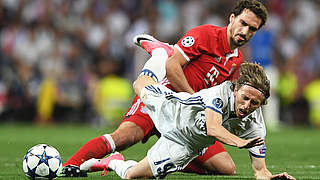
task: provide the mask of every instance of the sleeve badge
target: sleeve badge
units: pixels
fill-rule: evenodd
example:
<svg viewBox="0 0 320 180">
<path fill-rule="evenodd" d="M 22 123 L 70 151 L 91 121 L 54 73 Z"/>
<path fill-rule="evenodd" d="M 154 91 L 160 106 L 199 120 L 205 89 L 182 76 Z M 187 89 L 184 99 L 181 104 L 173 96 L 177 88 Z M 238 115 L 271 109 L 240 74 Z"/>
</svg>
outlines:
<svg viewBox="0 0 320 180">
<path fill-rule="evenodd" d="M 186 37 L 181 41 L 183 42 L 181 42 L 184 47 L 191 47 L 194 43 L 195 41 L 193 37 L 192 36 L 188 36 Z"/>
<path fill-rule="evenodd" d="M 216 99 L 213 99 L 212 103 L 214 107 L 218 108 L 219 109 L 223 107 L 223 103 L 222 99 L 218 98 L 214 98 Z"/>
</svg>

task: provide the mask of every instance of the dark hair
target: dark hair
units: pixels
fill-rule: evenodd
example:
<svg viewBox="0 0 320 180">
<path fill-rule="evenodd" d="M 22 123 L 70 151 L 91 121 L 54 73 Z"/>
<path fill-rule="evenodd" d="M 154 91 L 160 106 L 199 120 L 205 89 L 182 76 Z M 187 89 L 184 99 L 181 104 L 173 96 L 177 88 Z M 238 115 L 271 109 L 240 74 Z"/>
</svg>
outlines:
<svg viewBox="0 0 320 180">
<path fill-rule="evenodd" d="M 253 87 L 260 91 L 263 94 L 265 98 L 262 104 L 266 104 L 267 102 L 266 100 L 269 98 L 270 94 L 270 83 L 264 70 L 261 66 L 255 63 L 242 63 L 240 66 L 240 73 L 239 77 L 236 81 L 235 83 L 235 87 L 238 91 L 243 85 L 248 85 Z"/>
<path fill-rule="evenodd" d="M 239 0 L 235 8 L 233 9 L 232 13 L 236 16 L 237 16 L 242 13 L 244 9 L 247 9 L 253 12 L 257 17 L 261 19 L 261 23 L 259 27 L 259 29 L 264 25 L 267 19 L 268 15 L 268 13 L 266 7 L 260 2 L 256 0 Z"/>
</svg>

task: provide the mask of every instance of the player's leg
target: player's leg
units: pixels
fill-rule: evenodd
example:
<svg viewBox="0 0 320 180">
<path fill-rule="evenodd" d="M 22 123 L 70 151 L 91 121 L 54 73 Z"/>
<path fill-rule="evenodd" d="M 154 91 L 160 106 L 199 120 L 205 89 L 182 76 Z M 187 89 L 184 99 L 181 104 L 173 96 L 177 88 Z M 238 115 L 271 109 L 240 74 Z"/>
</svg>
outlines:
<svg viewBox="0 0 320 180">
<path fill-rule="evenodd" d="M 140 95 L 140 92 L 142 88 L 148 85 L 153 84 L 160 81 L 164 78 L 166 74 L 165 67 L 166 60 L 173 54 L 174 50 L 171 46 L 165 43 L 163 43 L 157 40 L 153 37 L 149 35 L 145 34 L 140 34 L 142 35 L 138 35 L 133 38 L 134 43 L 139 46 L 146 50 L 152 57 L 146 62 L 142 70 L 140 75 L 134 83 L 134 89 L 137 95 Z M 142 75 L 146 75 L 147 76 L 142 76 Z"/>
<path fill-rule="evenodd" d="M 207 170 L 209 174 L 215 174 L 234 175 L 236 172 L 236 166 L 229 153 L 226 151 L 221 142 L 217 141 L 216 142 L 216 143 L 208 147 L 208 148 L 204 154 L 204 155 L 198 157 L 198 160 L 202 161 L 204 166 Z"/>
<path fill-rule="evenodd" d="M 143 178 L 152 178 L 150 177 L 164 178 L 167 174 L 175 172 L 184 167 L 187 163 L 193 159 L 195 155 L 190 157 L 190 153 L 187 147 L 182 144 L 174 142 L 163 137 L 156 142 L 148 152 L 146 157 L 138 163 L 131 160 L 125 161 L 122 155 L 118 153 L 113 154 L 108 157 L 104 159 L 91 159 L 85 162 L 81 165 L 84 169 L 89 170 L 95 170 L 96 168 L 100 169 L 102 166 L 104 170 L 105 175 L 109 169 L 113 170 L 118 175 L 122 178 L 130 179 Z"/>
<path fill-rule="evenodd" d="M 122 150 L 138 142 L 143 139 L 144 135 L 144 131 L 142 130 L 148 131 L 147 127 L 143 127 L 146 129 L 143 129 L 134 123 L 136 121 L 144 121 L 140 119 L 148 118 L 148 115 L 136 115 L 139 111 L 141 106 L 143 105 L 138 97 L 133 100 L 133 104 L 126 115 L 125 114 L 125 119 L 113 133 L 99 136 L 90 140 L 86 143 L 69 159 L 62 165 L 64 166 L 71 165 L 75 166 L 79 166 L 85 161 L 92 158 L 102 158 L 111 153 L 117 150 Z M 150 127 L 153 128 L 152 122 Z M 122 136 L 122 138 L 118 137 Z"/>
<path fill-rule="evenodd" d="M 106 155 L 116 150 L 123 150 L 140 141 L 146 135 L 143 130 L 136 123 L 126 122 L 122 123 L 116 131 L 110 134 L 106 134 L 93 139 L 89 141 L 78 150 L 68 161 L 63 164 L 62 176 L 81 176 L 79 166 L 84 162 L 92 158 L 96 158 L 98 159 L 102 158 Z M 166 61 L 168 58 L 168 54 L 164 48 L 157 48 L 152 50 L 152 54 L 156 54 L 155 56 L 150 58 L 145 64 L 140 75 L 134 84 L 134 89 L 139 96 L 141 89 L 148 85 L 153 84 L 163 79 L 166 73 L 165 68 Z M 139 40 L 140 44 L 146 40 Z"/>
<path fill-rule="evenodd" d="M 210 146 L 202 156 L 199 156 L 191 162 L 188 165 L 183 171 L 184 172 L 189 172 L 201 174 L 215 174 L 234 175 L 236 172 L 236 167 L 234 162 L 229 154 L 225 149 L 222 144 L 218 141 L 216 141 L 216 143 Z"/>
<path fill-rule="evenodd" d="M 115 143 L 109 133 L 104 135 L 100 136 L 94 138 L 90 140 L 81 147 L 71 158 L 66 161 L 63 165 L 64 166 L 70 165 L 79 166 L 85 161 L 92 158 L 102 158 L 106 155 L 115 151 Z"/>
<path fill-rule="evenodd" d="M 137 178 L 151 178 L 149 177 L 164 178 L 169 174 L 175 172 L 184 167 L 193 159 L 195 155 L 190 154 L 188 148 L 182 144 L 169 140 L 163 137 L 162 137 L 148 150 L 147 157 L 142 160 L 137 164 L 128 170 L 125 177 L 130 179 Z"/>
<path fill-rule="evenodd" d="M 113 133 L 111 135 L 107 134 L 93 139 L 88 142 L 65 163 L 63 165 L 64 167 L 62 173 L 66 176 L 78 176 L 78 174 L 74 175 L 74 172 L 79 172 L 78 167 L 85 161 L 92 158 L 102 158 L 106 155 L 116 150 L 116 146 L 120 150 L 126 149 L 128 147 L 143 139 L 144 134 L 135 124 L 129 123 L 124 123 Z M 140 95 L 140 91 L 147 85 L 153 84 L 164 78 L 165 74 L 165 64 L 168 57 L 167 54 L 163 48 L 159 48 L 153 51 L 155 53 L 162 54 L 161 57 L 151 57 L 145 64 L 140 75 L 134 84 L 134 88 L 137 94 Z M 76 170 L 73 169 L 76 168 Z"/>
<path fill-rule="evenodd" d="M 83 163 L 81 166 L 89 171 L 96 171 L 95 169 L 97 166 L 99 170 L 102 166 L 104 170 L 103 174 L 101 175 L 106 175 L 109 169 L 113 170 L 117 175 L 123 179 L 129 179 L 148 178 L 153 177 L 153 174 L 147 158 L 148 157 L 146 157 L 138 163 L 136 161 L 130 160 L 125 161 L 122 155 L 118 153 L 117 154 L 113 154 L 108 157 L 104 159 L 91 159 Z"/>
<path fill-rule="evenodd" d="M 162 48 L 165 50 L 169 58 L 172 54 L 173 56 L 174 51 L 173 46 L 170 45 L 166 43 L 161 42 L 153 37 L 149 35 L 145 34 L 140 34 L 142 35 L 137 35 L 133 38 L 133 42 L 137 45 L 141 47 L 152 56 L 158 56 L 158 54 L 153 52 L 155 49 Z"/>
<path fill-rule="evenodd" d="M 123 156 L 119 153 L 117 152 L 113 154 L 112 153 L 109 157 L 102 159 L 91 159 L 85 162 L 81 165 L 81 168 L 86 170 L 89 171 L 96 171 L 101 169 L 102 167 L 103 171 L 102 175 L 107 175 L 107 173 L 110 169 L 114 171 L 119 176 L 124 179 L 143 178 L 153 177 L 152 176 L 152 172 L 146 158 L 141 161 L 138 163 L 135 161 L 131 160 L 125 161 Z"/>
<path fill-rule="evenodd" d="M 148 114 L 143 110 L 145 106 L 137 96 L 133 101 L 133 103 L 131 107 L 126 114 L 123 121 L 118 128 L 114 132 L 110 134 L 106 134 L 92 139 L 85 144 L 68 160 L 63 164 L 63 168 L 61 176 L 74 176 L 72 177 L 86 176 L 86 172 L 80 171 L 80 165 L 87 160 L 94 158 L 98 159 L 102 158 L 111 153 L 115 151 L 120 151 L 126 149 L 131 146 L 142 140 L 146 141 L 153 133 L 154 125 Z"/>
<path fill-rule="evenodd" d="M 115 143 L 116 148 L 114 149 L 117 151 L 121 151 L 126 149 L 142 140 L 144 137 L 144 132 L 141 127 L 136 124 L 136 123 L 128 121 L 124 121 L 114 132 L 110 134 L 112 138 Z"/>
<path fill-rule="evenodd" d="M 147 158 L 146 156 L 145 158 L 135 165 L 128 169 L 125 175 L 125 178 L 128 179 L 146 178 L 154 177 L 153 176 L 153 174 Z"/>
<path fill-rule="evenodd" d="M 236 173 L 236 167 L 234 162 L 228 152 L 221 152 L 211 157 L 206 161 L 203 164 L 209 174 L 216 174 L 231 175 L 235 175 Z"/>
<path fill-rule="evenodd" d="M 185 168 L 184 172 L 194 172 L 200 174 L 222 174 L 231 175 L 235 174 L 235 165 L 231 157 L 225 150 L 220 142 L 216 142 L 218 143 L 209 148 L 207 152 L 203 156 L 196 159 L 192 162 Z M 139 35 L 134 38 L 134 43 L 143 48 L 151 55 L 153 59 L 157 59 L 163 57 L 163 54 L 155 49 L 161 48 L 165 49 L 169 57 L 173 54 L 173 48 L 167 44 L 161 42 L 149 35 Z M 149 84 L 154 83 L 150 77 L 145 77 L 140 79 L 142 81 L 136 81 L 135 85 L 141 85 L 136 87 L 137 91 L 135 93 L 140 94 L 142 88 Z"/>
<path fill-rule="evenodd" d="M 154 50 L 153 49 L 153 53 L 156 53 L 160 55 L 159 57 L 153 56 L 146 62 L 139 76 L 135 81 L 133 84 L 133 87 L 137 95 L 140 96 L 141 91 L 144 87 L 148 85 L 155 84 L 160 81 L 165 77 L 166 73 L 165 67 L 168 56 L 166 52 L 163 48 L 159 48 Z"/>
</svg>

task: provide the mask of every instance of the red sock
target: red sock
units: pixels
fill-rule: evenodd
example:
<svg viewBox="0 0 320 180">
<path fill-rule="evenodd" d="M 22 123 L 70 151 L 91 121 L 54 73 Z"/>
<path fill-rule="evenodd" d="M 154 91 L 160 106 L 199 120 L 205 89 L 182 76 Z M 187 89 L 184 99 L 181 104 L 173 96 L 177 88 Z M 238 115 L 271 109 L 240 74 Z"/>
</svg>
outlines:
<svg viewBox="0 0 320 180">
<path fill-rule="evenodd" d="M 70 165 L 80 166 L 83 162 L 92 158 L 96 158 L 98 159 L 102 158 L 113 151 L 110 144 L 106 138 L 105 136 L 100 136 L 93 139 L 92 139 L 85 144 L 68 160 L 63 165 L 63 166 Z"/>
</svg>

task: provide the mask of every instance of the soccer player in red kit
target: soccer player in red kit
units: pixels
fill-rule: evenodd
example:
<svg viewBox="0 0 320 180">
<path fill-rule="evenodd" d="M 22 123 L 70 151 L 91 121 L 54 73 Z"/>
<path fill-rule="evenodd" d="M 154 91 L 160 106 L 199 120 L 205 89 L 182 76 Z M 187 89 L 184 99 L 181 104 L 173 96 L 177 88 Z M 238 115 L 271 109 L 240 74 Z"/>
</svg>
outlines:
<svg viewBox="0 0 320 180">
<path fill-rule="evenodd" d="M 135 38 L 136 43 L 142 47 L 155 58 L 169 58 L 166 62 L 166 72 L 167 80 L 162 81 L 170 88 L 178 92 L 184 92 L 193 93 L 205 88 L 211 87 L 236 77 L 236 71 L 242 62 L 241 51 L 237 48 L 248 42 L 255 33 L 259 29 L 265 24 L 267 17 L 267 11 L 261 3 L 255 0 L 240 0 L 229 17 L 229 24 L 225 27 L 218 27 L 211 25 L 204 25 L 193 28 L 184 35 L 173 48 L 158 41 L 149 36 L 141 35 Z M 86 172 L 80 171 L 80 165 L 87 160 L 93 158 L 100 159 L 109 154 L 115 151 L 120 151 L 126 149 L 139 141 L 146 142 L 151 135 L 157 134 L 157 131 L 152 121 L 144 109 L 144 105 L 137 96 L 132 105 L 117 130 L 112 133 L 97 137 L 89 141 L 84 145 L 69 160 L 63 164 L 62 176 L 86 176 Z M 208 148 L 205 153 L 199 152 L 200 156 L 191 162 L 183 171 L 188 172 L 193 172 L 201 174 L 235 174 L 235 164 L 220 142 L 217 142 Z M 104 167 L 103 162 L 98 162 L 94 168 L 89 171 L 103 170 Z"/>
</svg>

